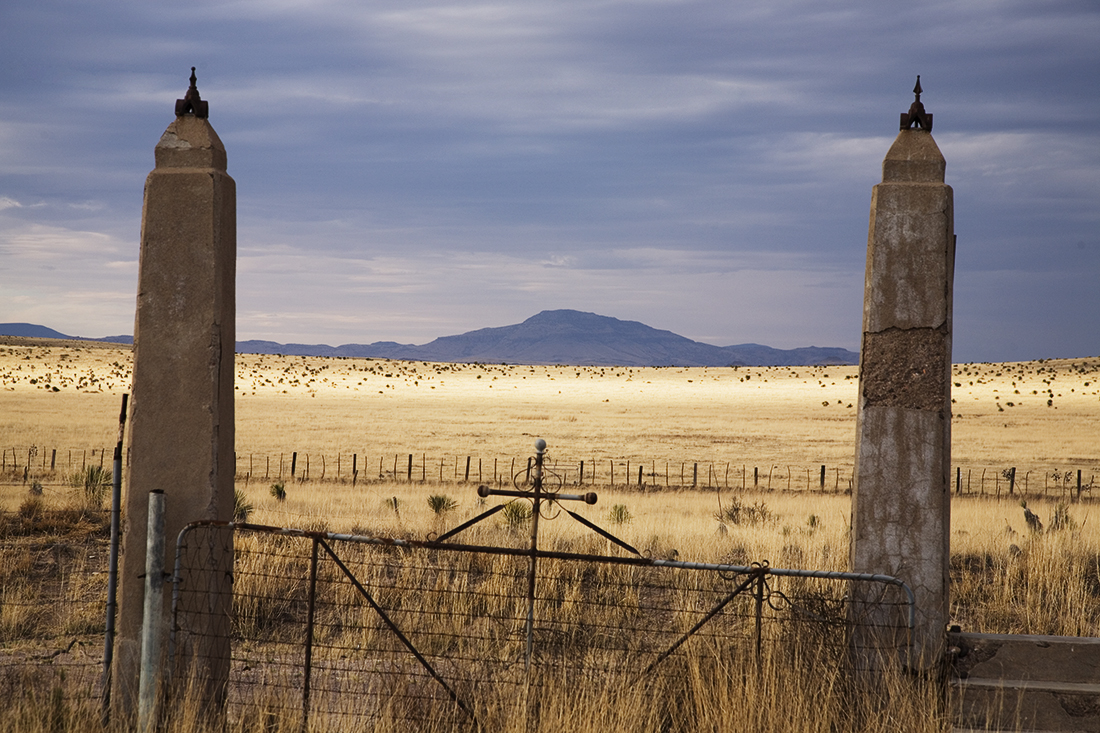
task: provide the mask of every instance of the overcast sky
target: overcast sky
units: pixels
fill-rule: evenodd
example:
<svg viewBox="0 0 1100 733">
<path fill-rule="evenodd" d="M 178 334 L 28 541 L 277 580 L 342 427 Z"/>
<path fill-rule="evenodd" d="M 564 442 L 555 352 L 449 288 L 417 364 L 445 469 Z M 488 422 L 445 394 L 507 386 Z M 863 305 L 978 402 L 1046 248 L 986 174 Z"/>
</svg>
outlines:
<svg viewBox="0 0 1100 733">
<path fill-rule="evenodd" d="M 859 349 L 869 198 L 918 74 L 955 195 L 956 252 L 954 360 L 992 361 L 1100 355 L 1100 5 L 1095 0 L 1006 2 L 991 0 L 891 3 L 873 0 L 451 2 L 244 0 L 229 3 L 65 2 L 37 0 L 0 6 L 0 322 L 32 322 L 86 337 L 133 333 L 143 182 L 193 65 L 238 189 L 238 338 L 334 344 L 388 340 L 415 344 L 481 327 L 509 325 L 545 309 L 570 308 L 638 321 L 716 345 L 756 342 L 783 348 L 813 345 Z"/>
</svg>

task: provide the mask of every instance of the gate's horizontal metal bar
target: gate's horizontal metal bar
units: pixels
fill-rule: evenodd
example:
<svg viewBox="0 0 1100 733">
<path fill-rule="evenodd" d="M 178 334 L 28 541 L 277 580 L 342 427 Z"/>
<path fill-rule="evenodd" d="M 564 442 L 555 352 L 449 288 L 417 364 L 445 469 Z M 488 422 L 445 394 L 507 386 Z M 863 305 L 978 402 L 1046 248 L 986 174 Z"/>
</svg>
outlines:
<svg viewBox="0 0 1100 733">
<path fill-rule="evenodd" d="M 514 548 L 377 537 L 314 531 L 245 523 L 204 520 L 189 524 L 182 529 L 177 540 L 177 580 L 179 576 L 178 562 L 185 533 L 193 529 L 205 526 L 314 539 L 324 539 L 373 545 L 402 547 L 520 557 L 531 557 L 532 551 L 528 548 Z M 595 562 L 622 565 L 661 567 L 713 571 L 737 575 L 759 573 L 762 567 L 655 559 L 638 556 L 623 557 L 541 550 L 535 552 L 539 558 Z M 914 593 L 904 581 L 890 575 L 763 566 L 765 574 L 780 577 L 799 577 L 881 583 L 898 587 L 904 592 L 908 608 L 907 626 L 910 631 L 915 628 L 916 603 Z"/>
</svg>

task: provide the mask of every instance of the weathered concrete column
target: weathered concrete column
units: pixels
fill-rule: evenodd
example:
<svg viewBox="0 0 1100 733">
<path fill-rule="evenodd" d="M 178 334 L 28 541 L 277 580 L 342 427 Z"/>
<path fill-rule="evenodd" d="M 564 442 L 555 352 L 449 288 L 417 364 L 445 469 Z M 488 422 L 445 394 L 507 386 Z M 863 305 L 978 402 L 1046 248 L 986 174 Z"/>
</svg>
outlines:
<svg viewBox="0 0 1100 733">
<path fill-rule="evenodd" d="M 143 214 L 134 349 L 134 367 L 128 441 L 129 469 L 126 479 L 125 511 L 115 695 L 123 713 L 133 714 L 137 694 L 145 565 L 147 498 L 151 489 L 165 492 L 166 574 L 173 571 L 176 537 L 186 524 L 201 519 L 231 520 L 234 506 L 234 370 L 235 329 L 235 182 L 226 172 L 226 150 L 206 117 L 206 104 L 199 97 L 192 68 L 191 86 L 184 100 L 177 102 L 176 115 L 155 148 L 155 167 L 146 180 Z M 184 577 L 184 587 L 207 590 L 204 612 L 184 621 L 190 637 L 177 644 L 195 664 L 188 670 L 206 685 L 211 711 L 223 700 L 229 662 L 228 643 L 232 541 L 208 535 L 187 551 L 204 553 L 205 567 Z M 163 610 L 167 629 L 171 594 L 167 592 Z"/>
<path fill-rule="evenodd" d="M 902 118 L 902 129 L 883 161 L 883 182 L 873 188 L 868 243 L 857 421 L 857 446 L 852 500 L 851 563 L 853 571 L 886 574 L 903 579 L 916 594 L 917 612 L 911 659 L 901 662 L 924 668 L 940 660 L 948 618 L 950 501 L 951 335 L 954 249 L 952 189 L 944 183 L 945 161 L 930 133 L 932 115 L 924 113 L 918 76 L 916 103 Z M 886 609 L 869 609 L 871 620 L 888 621 Z M 857 589 L 857 601 L 869 601 L 877 589 Z"/>
</svg>

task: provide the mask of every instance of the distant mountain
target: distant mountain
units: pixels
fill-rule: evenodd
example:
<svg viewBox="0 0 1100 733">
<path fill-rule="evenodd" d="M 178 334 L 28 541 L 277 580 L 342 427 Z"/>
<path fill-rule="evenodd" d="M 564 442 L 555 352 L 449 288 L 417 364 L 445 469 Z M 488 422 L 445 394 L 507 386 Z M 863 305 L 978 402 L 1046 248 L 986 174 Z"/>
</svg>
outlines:
<svg viewBox="0 0 1100 733">
<path fill-rule="evenodd" d="M 237 352 L 243 353 L 372 358 L 441 362 L 596 365 L 611 366 L 755 366 L 857 364 L 860 354 L 840 348 L 807 347 L 785 350 L 754 344 L 721 347 L 694 341 L 665 330 L 656 329 L 641 323 L 572 310 L 542 311 L 519 324 L 477 330 L 458 335 L 442 337 L 421 346 L 386 342 L 335 346 L 279 343 L 257 340 L 237 342 Z M 29 324 L 0 324 L 0 334 L 54 338 L 72 338 L 46 328 Z M 129 339 L 123 343 L 132 343 L 131 337 L 114 337 L 100 341 Z"/>
<path fill-rule="evenodd" d="M 422 346 L 383 342 L 337 346 L 288 344 L 260 341 L 238 342 L 238 351 L 244 353 L 388 358 L 393 359 L 444 362 L 642 366 L 758 366 L 838 364 L 857 364 L 860 354 L 840 348 L 808 347 L 784 350 L 753 344 L 720 347 L 691 340 L 666 330 L 658 330 L 641 323 L 572 310 L 542 311 L 519 324 L 477 330 L 458 335 L 442 337 Z"/>
<path fill-rule="evenodd" d="M 836 347 L 803 347 L 787 350 L 778 349 L 762 345 L 750 343 L 724 347 L 722 348 L 737 353 L 742 365 L 751 366 L 823 365 L 832 365 L 859 364 L 859 353 Z"/>
<path fill-rule="evenodd" d="M 0 328 L 0 335 L 34 338 L 42 338 L 93 341 L 110 343 L 133 344 L 133 336 L 123 335 L 94 338 L 67 335 L 44 326 L 26 323 L 1 323 Z"/>
</svg>

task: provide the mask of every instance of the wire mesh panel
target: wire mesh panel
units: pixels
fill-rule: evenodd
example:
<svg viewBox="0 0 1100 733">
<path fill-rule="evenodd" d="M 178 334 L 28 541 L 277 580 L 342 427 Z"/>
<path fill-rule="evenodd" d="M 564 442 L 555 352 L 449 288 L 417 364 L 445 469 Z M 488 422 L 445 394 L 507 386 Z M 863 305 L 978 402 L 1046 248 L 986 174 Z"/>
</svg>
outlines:
<svg viewBox="0 0 1100 733">
<path fill-rule="evenodd" d="M 28 696 L 46 698 L 56 689 L 63 687 L 68 698 L 89 701 L 99 698 L 102 672 L 105 591 L 108 549 L 106 542 L 94 537 L 45 541 L 37 537 L 0 544 L 0 701 L 10 703 Z"/>
<path fill-rule="evenodd" d="M 651 560 L 643 557 L 540 552 L 534 562 L 527 550 L 395 540 L 237 526 L 233 540 L 232 654 L 227 697 L 231 719 L 256 718 L 317 729 L 370 729 L 381 721 L 398 721 L 408 729 L 449 729 L 473 723 L 508 699 L 519 699 L 533 680 L 618 680 L 623 684 L 652 684 L 655 679 L 679 679 L 704 665 L 751 671 L 764 650 L 786 649 L 835 667 L 857 668 L 905 650 L 911 607 L 901 583 L 877 576 Z M 872 617 L 849 602 L 850 583 L 871 583 L 879 589 Z M 208 591 L 178 584 L 177 608 L 215 608 L 219 604 L 197 598 Z M 871 617 L 878 624 L 855 636 L 850 631 Z M 199 526 L 188 532 L 226 532 L 226 527 Z"/>
</svg>

